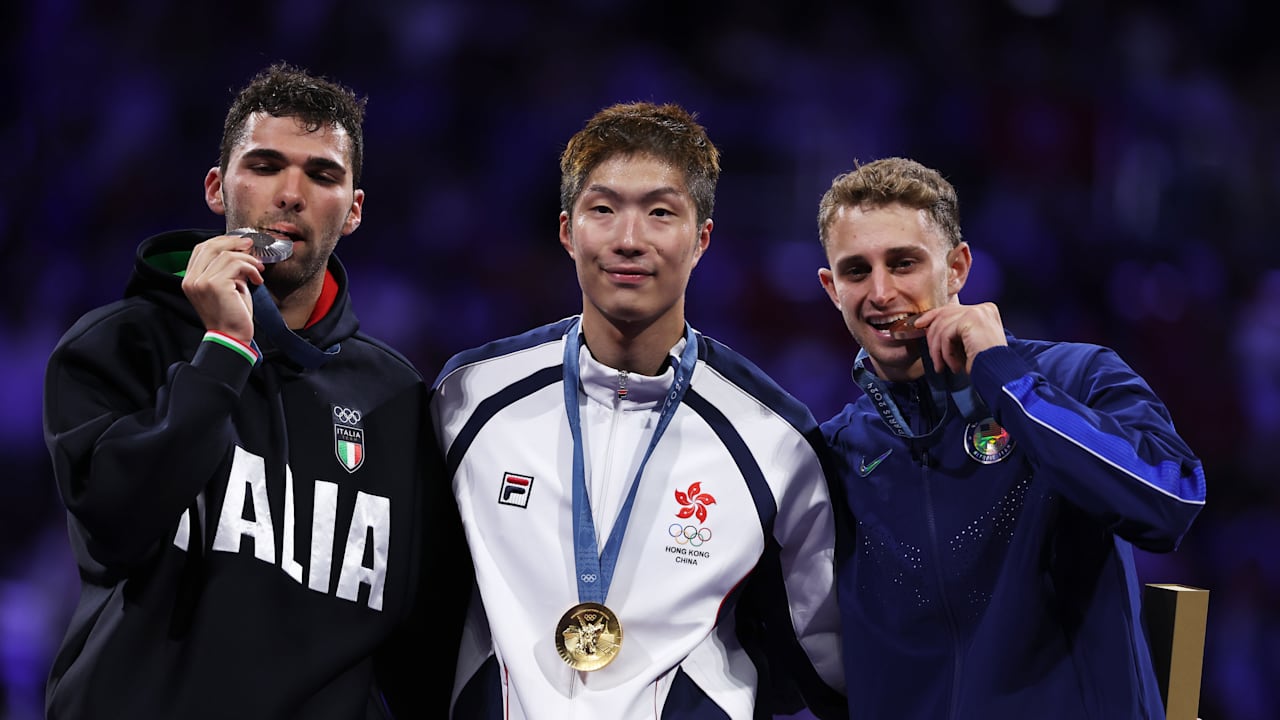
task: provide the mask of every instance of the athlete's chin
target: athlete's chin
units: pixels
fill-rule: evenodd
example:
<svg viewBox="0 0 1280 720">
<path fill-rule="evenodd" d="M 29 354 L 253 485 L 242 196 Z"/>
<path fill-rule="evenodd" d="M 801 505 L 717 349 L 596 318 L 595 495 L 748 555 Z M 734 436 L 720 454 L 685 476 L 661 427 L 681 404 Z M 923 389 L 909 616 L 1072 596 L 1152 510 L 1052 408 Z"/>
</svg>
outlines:
<svg viewBox="0 0 1280 720">
<path fill-rule="evenodd" d="M 592 304 L 599 309 L 600 313 L 614 322 L 628 324 L 643 323 L 651 321 L 661 314 L 659 303 L 654 302 L 651 298 L 642 297 L 635 293 L 624 292 L 622 293 L 609 293 L 602 296 L 597 296 Z"/>
<path fill-rule="evenodd" d="M 284 297 L 304 286 L 310 281 L 314 273 L 295 256 L 287 260 L 266 267 L 262 273 L 266 285 L 276 297 Z"/>
<path fill-rule="evenodd" d="M 911 375 L 911 371 L 919 361 L 919 355 L 904 348 L 899 344 L 895 346 L 889 343 L 869 341 L 859 343 L 886 379 L 895 380 Z"/>
<path fill-rule="evenodd" d="M 637 308 L 627 307 L 623 308 L 609 308 L 602 313 L 612 324 L 619 327 L 646 326 L 652 323 L 656 318 L 654 313 Z"/>
</svg>

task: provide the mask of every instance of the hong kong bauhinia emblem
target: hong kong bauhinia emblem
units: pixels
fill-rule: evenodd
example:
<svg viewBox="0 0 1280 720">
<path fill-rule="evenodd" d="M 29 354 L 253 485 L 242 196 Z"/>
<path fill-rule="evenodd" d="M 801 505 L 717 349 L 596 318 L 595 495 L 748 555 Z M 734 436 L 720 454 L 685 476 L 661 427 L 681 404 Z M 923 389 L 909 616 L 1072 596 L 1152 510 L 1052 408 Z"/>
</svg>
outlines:
<svg viewBox="0 0 1280 720">
<path fill-rule="evenodd" d="M 701 491 L 701 482 L 693 482 L 686 491 L 675 490 L 675 499 L 681 506 L 675 515 L 681 519 L 696 518 L 700 523 L 705 522 L 708 516 L 707 507 L 716 503 L 715 498 L 710 494 Z"/>
<path fill-rule="evenodd" d="M 365 456 L 365 437 L 362 425 L 362 414 L 359 410 L 336 405 L 332 405 L 335 437 L 335 454 L 340 464 L 349 472 L 354 472 L 363 464 Z"/>
</svg>

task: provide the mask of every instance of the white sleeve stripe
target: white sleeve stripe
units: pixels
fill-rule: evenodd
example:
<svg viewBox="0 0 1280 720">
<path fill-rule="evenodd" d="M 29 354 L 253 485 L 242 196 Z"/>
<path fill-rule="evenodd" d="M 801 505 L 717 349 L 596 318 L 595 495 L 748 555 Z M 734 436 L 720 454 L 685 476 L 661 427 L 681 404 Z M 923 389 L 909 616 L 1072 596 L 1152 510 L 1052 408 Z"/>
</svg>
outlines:
<svg viewBox="0 0 1280 720">
<path fill-rule="evenodd" d="M 1047 402 L 1043 403 L 1052 410 L 1047 415 L 1058 415 L 1053 418 L 1043 418 L 1030 411 L 1019 396 L 1006 386 L 1001 390 L 1014 401 L 1026 417 L 1135 480 L 1171 498 L 1190 505 L 1205 505 L 1205 500 L 1183 497 L 1151 480 L 1150 476 L 1163 477 L 1168 474 L 1162 471 L 1162 466 L 1178 464 L 1166 461 L 1159 466 L 1151 465 L 1139 458 L 1130 445 L 1096 429 L 1077 416 Z M 1058 425 L 1075 426 L 1070 428 L 1075 434 L 1088 437 L 1092 442 L 1086 444 Z M 1197 469 L 1196 473 L 1199 487 L 1203 487 L 1202 470 Z M 1109 453 L 1099 449 L 1113 446 Z M 1059 424 L 1054 424 L 1050 419 L 1057 420 Z M 1123 452 L 1115 451 L 1122 448 Z M 1148 469 L 1149 473 L 1141 472 Z"/>
</svg>

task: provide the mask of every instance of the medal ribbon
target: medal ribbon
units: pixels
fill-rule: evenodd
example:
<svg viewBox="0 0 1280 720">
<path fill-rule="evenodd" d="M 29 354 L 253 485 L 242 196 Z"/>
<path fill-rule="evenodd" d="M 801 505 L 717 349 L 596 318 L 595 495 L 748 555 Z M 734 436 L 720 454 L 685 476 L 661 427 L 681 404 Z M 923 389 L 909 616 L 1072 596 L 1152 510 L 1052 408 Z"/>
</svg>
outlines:
<svg viewBox="0 0 1280 720">
<path fill-rule="evenodd" d="M 649 459 L 687 390 L 697 359 L 696 338 L 691 327 L 685 322 L 685 345 L 679 359 L 672 358 L 675 378 L 665 397 L 657 423 L 603 551 L 598 550 L 597 539 L 586 483 L 583 441 L 579 403 L 581 324 L 579 318 L 568 330 L 568 339 L 565 344 L 563 385 L 566 409 L 573 442 L 573 495 L 574 543 L 579 601 L 604 604 L 641 477 Z"/>
<path fill-rule="evenodd" d="M 966 420 L 975 421 L 990 414 L 982 400 L 973 389 L 967 378 L 950 373 L 937 373 L 927 351 L 921 353 L 928 386 L 933 396 L 935 407 L 943 407 L 943 416 L 933 428 L 923 435 L 912 432 L 891 394 L 888 384 L 866 366 L 870 356 L 864 349 L 859 351 L 852 370 L 853 380 L 860 385 L 875 405 L 886 425 L 898 436 L 908 438 L 928 439 L 938 433 L 945 425 L 952 402 Z"/>
</svg>

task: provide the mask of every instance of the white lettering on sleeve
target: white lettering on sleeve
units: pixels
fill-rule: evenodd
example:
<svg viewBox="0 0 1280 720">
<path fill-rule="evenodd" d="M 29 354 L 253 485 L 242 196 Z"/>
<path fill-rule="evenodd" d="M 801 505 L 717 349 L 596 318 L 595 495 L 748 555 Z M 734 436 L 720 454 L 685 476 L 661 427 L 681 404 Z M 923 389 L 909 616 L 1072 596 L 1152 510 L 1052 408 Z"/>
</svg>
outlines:
<svg viewBox="0 0 1280 720">
<path fill-rule="evenodd" d="M 181 514 L 174 540 L 174 545 L 184 551 L 188 551 L 191 516 L 193 512 L 189 509 Z M 196 510 L 201 530 L 205 530 L 205 520 L 204 516 L 205 508 L 205 500 L 203 489 L 196 497 Z"/>
</svg>

